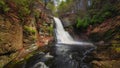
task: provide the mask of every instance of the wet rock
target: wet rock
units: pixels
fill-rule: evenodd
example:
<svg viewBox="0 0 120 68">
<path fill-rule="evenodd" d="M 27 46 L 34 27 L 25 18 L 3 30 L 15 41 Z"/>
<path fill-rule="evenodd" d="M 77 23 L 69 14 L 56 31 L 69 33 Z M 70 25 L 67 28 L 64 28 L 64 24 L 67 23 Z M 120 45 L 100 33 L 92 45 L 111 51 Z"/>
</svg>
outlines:
<svg viewBox="0 0 120 68">
<path fill-rule="evenodd" d="M 34 68 L 50 68 L 48 67 L 42 62 L 40 62 L 36 63 L 33 67 Z"/>
<path fill-rule="evenodd" d="M 100 45 L 104 44 L 104 41 L 100 41 L 99 40 L 98 45 Z"/>
</svg>

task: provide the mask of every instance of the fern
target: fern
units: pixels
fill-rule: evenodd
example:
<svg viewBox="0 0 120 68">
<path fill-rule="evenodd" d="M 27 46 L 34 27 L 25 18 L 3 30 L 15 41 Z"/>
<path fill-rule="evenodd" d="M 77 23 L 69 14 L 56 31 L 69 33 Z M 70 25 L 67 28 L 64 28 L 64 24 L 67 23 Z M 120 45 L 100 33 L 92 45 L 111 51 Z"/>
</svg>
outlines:
<svg viewBox="0 0 120 68">
<path fill-rule="evenodd" d="M 91 21 L 89 17 L 87 16 L 86 15 L 83 19 L 79 18 L 77 20 L 77 28 L 81 27 L 79 28 L 85 28 L 89 25 Z"/>
</svg>

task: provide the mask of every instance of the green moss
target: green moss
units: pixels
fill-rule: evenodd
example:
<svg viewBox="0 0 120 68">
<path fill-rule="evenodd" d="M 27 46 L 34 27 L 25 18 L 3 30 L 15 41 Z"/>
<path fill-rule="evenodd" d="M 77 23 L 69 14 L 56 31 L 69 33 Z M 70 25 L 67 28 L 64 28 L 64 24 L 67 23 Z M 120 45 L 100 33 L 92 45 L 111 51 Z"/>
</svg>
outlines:
<svg viewBox="0 0 120 68">
<path fill-rule="evenodd" d="M 120 53 L 120 44 L 117 44 L 116 42 L 118 41 L 114 41 L 114 44 L 112 44 L 112 48 L 115 52 Z M 116 43 L 116 44 L 115 43 Z"/>
<path fill-rule="evenodd" d="M 47 30 L 49 31 L 50 35 L 53 35 L 53 31 L 54 29 L 52 23 L 48 28 Z"/>
<path fill-rule="evenodd" d="M 116 53 L 120 53 L 120 47 L 114 49 L 118 52 Z"/>
<path fill-rule="evenodd" d="M 35 28 L 34 30 L 33 27 L 25 26 L 24 26 L 24 30 L 29 33 L 35 34 L 36 32 Z"/>
<path fill-rule="evenodd" d="M 116 35 L 115 38 L 119 38 L 120 40 L 120 35 Z"/>
</svg>

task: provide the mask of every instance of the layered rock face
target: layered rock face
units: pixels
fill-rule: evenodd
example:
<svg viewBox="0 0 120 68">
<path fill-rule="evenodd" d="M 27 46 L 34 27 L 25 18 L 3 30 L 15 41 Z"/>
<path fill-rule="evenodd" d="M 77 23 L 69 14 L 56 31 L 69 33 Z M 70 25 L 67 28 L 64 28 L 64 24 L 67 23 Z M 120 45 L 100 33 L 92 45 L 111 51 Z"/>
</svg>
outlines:
<svg viewBox="0 0 120 68">
<path fill-rule="evenodd" d="M 11 0 L 7 1 L 1 0 L 0 3 L 0 68 L 1 68 L 8 63 L 13 60 L 17 60 L 18 61 L 23 58 L 34 50 L 41 46 L 48 45 L 49 41 L 51 40 L 52 34 L 52 30 L 53 30 L 51 22 L 51 17 L 48 16 L 50 16 L 45 9 L 45 8 L 44 4 L 40 1 L 33 1 L 29 2 L 26 0 L 25 2 L 27 3 L 24 3 L 24 0 L 19 0 L 22 2 Z M 2 6 L 5 5 L 6 7 Z M 29 3 L 31 4 L 28 4 Z"/>
<path fill-rule="evenodd" d="M 16 53 L 16 51 L 20 50 L 23 46 L 23 41 L 22 40 L 23 36 L 22 31 L 23 33 L 22 29 L 23 30 L 21 25 L 17 22 L 12 22 L 8 19 L 3 18 L 5 17 L 0 16 L 0 63 L 5 63 L 10 60 L 13 60 L 10 58 L 15 58 L 15 56 L 12 57 L 12 55 Z"/>
</svg>

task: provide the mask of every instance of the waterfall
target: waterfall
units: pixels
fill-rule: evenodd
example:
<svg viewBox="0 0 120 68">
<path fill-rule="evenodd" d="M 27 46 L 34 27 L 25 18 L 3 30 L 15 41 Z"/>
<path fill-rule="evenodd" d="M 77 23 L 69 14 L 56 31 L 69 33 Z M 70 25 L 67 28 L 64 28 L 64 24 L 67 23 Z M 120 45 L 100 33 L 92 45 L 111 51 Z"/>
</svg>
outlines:
<svg viewBox="0 0 120 68">
<path fill-rule="evenodd" d="M 77 45 L 94 45 L 92 43 L 82 42 L 75 41 L 70 34 L 66 31 L 65 30 L 62 24 L 62 23 L 59 18 L 54 17 L 54 19 L 56 26 L 55 31 L 57 42 L 57 44 L 67 44 L 74 45 L 72 44 Z"/>
</svg>

